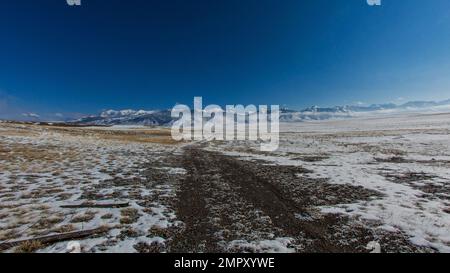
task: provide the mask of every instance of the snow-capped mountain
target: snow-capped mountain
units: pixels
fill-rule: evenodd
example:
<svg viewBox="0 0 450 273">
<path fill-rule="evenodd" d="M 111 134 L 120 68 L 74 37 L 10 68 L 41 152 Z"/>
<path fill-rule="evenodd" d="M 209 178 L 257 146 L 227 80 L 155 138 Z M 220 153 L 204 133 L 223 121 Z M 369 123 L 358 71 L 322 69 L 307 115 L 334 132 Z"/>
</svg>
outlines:
<svg viewBox="0 0 450 273">
<path fill-rule="evenodd" d="M 330 107 L 326 108 L 314 106 L 304 109 L 300 111 L 287 109 L 281 109 L 280 120 L 284 122 L 298 122 L 312 120 L 320 120 L 350 118 L 360 116 L 390 114 L 413 112 L 450 112 L 450 100 L 440 101 L 441 102 L 427 101 L 414 101 L 399 105 L 391 103 L 383 104 L 374 104 L 367 106 L 354 105 Z M 109 110 L 101 112 L 99 115 L 93 115 L 81 118 L 73 122 L 77 124 L 92 125 L 132 125 L 155 126 L 164 126 L 171 125 L 174 120 L 171 116 L 171 110 L 155 110 L 151 111 L 141 110 Z"/>
<path fill-rule="evenodd" d="M 137 110 L 139 111 L 131 110 L 121 110 L 119 111 L 113 110 L 102 111 L 99 115 L 93 115 L 81 118 L 73 122 L 78 124 L 95 125 L 136 125 L 151 126 L 166 125 L 170 125 L 172 121 L 170 110 L 157 110 L 153 111 Z"/>
<path fill-rule="evenodd" d="M 99 115 L 103 118 L 114 118 L 132 116 L 137 116 L 150 115 L 155 113 L 157 111 L 151 111 L 139 110 L 137 111 L 129 109 L 127 110 L 119 110 L 121 111 L 111 110 L 104 111 Z"/>
<path fill-rule="evenodd" d="M 280 120 L 286 122 L 291 122 L 313 120 L 320 120 L 335 119 L 350 118 L 362 116 L 391 115 L 405 113 L 412 113 L 416 112 L 421 113 L 425 113 L 450 112 L 450 100 L 436 102 L 434 101 L 415 101 L 409 102 L 399 105 L 391 103 L 383 104 L 374 104 L 367 106 L 354 105 L 344 106 L 338 106 L 326 108 L 322 108 L 315 106 L 299 111 L 285 111 L 280 115 Z"/>
</svg>

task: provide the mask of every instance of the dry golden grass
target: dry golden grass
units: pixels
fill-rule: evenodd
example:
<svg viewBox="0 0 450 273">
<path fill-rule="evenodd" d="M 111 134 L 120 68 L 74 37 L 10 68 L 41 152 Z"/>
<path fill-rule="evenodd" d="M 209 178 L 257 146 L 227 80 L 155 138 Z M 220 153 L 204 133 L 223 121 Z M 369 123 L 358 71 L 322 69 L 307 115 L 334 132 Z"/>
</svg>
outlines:
<svg viewBox="0 0 450 273">
<path fill-rule="evenodd" d="M 124 216 L 129 217 L 133 217 L 137 216 L 138 212 L 138 210 L 134 208 L 126 208 L 121 210 L 121 215 Z"/>
<path fill-rule="evenodd" d="M 135 222 L 136 222 L 140 215 L 139 214 L 138 210 L 134 208 L 128 208 L 120 210 L 122 218 L 120 219 L 120 223 L 123 224 L 131 224 Z"/>
<path fill-rule="evenodd" d="M 26 127 L 18 129 L 19 128 L 7 128 L 6 130 L 2 130 L 1 133 L 4 136 L 34 136 L 38 133 L 30 130 L 27 130 L 27 127 Z M 4 127 L 3 125 L 2 127 Z"/>
<path fill-rule="evenodd" d="M 128 142 L 150 143 L 168 145 L 174 145 L 178 143 L 179 143 L 171 138 L 171 136 L 163 136 L 141 135 L 128 135 L 122 134 L 124 135 L 102 135 L 101 137 L 106 139 L 113 140 Z"/>
<path fill-rule="evenodd" d="M 105 127 L 94 128 L 92 127 L 66 127 L 29 124 L 20 124 L 9 123 L 5 124 L 0 124 L 2 130 L 1 133 L 6 136 L 30 136 L 39 135 L 40 132 L 44 131 L 48 133 L 54 132 L 74 136 L 90 137 L 110 140 L 114 140 L 130 142 L 152 143 L 161 144 L 167 144 L 169 145 L 179 143 L 172 139 L 170 129 L 164 128 L 146 129 L 148 128 L 130 129 L 116 129 Z M 2 152 L 2 148 L 0 145 L 0 155 Z"/>
<path fill-rule="evenodd" d="M 109 219 L 113 218 L 113 214 L 109 213 L 106 214 L 102 216 L 101 215 L 101 219 Z"/>
<path fill-rule="evenodd" d="M 64 219 L 62 217 L 58 216 L 55 216 L 51 217 L 42 218 L 32 227 L 35 229 L 47 229 L 51 228 L 57 224 L 61 223 Z"/>
<path fill-rule="evenodd" d="M 90 212 L 86 212 L 86 213 L 82 215 L 78 215 L 73 218 L 72 217 L 71 223 L 77 223 L 88 222 L 95 218 L 95 213 Z"/>
<path fill-rule="evenodd" d="M 94 128 L 90 127 L 86 128 L 81 127 L 61 127 L 43 126 L 46 130 L 53 131 L 74 136 L 81 136 L 97 138 L 108 140 L 121 141 L 127 142 L 150 143 L 172 145 L 179 143 L 179 142 L 173 140 L 171 136 L 171 130 L 163 128 L 159 129 L 140 129 L 118 130 L 110 128 L 105 127 Z"/>
<path fill-rule="evenodd" d="M 37 241 L 25 241 L 18 246 L 16 247 L 15 252 L 18 253 L 30 253 L 34 252 L 39 249 L 44 247 L 44 246 L 41 242 Z"/>
<path fill-rule="evenodd" d="M 71 224 L 66 224 L 68 225 L 63 225 L 53 229 L 52 232 L 61 233 L 66 233 L 71 232 L 75 230 L 75 227 Z"/>
<path fill-rule="evenodd" d="M 45 162 L 50 163 L 60 161 L 69 158 L 74 158 L 77 154 L 75 149 L 71 150 L 67 149 L 60 151 L 56 147 L 46 146 L 42 146 L 38 148 L 33 146 L 14 143 L 15 144 L 10 144 L 8 148 L 4 148 L 4 146 L 0 146 L 0 160 L 11 162 L 20 162 L 21 169 L 26 170 L 34 168 L 32 164 L 35 161 Z"/>
<path fill-rule="evenodd" d="M 4 241 L 13 239 L 19 236 L 19 234 L 17 230 L 13 229 L 9 229 L 9 230 L 2 231 L 0 234 L 0 241 Z"/>
</svg>

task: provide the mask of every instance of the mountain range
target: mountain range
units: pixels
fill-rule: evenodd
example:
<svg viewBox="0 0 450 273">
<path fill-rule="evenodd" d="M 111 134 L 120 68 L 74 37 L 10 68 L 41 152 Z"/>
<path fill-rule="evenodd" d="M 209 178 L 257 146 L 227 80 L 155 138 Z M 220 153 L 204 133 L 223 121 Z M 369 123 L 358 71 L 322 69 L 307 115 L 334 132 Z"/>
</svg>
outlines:
<svg viewBox="0 0 450 273">
<path fill-rule="evenodd" d="M 373 115 L 377 115 L 413 112 L 450 112 L 450 99 L 443 101 L 412 101 L 399 105 L 391 103 L 383 104 L 374 104 L 366 106 L 356 105 L 339 106 L 324 108 L 316 106 L 311 107 L 301 110 L 294 110 L 285 108 L 281 110 L 280 121 L 285 122 L 299 122 L 311 120 L 320 120 L 349 118 L 361 116 Z M 108 126 L 117 125 L 131 125 L 154 126 L 166 126 L 171 125 L 174 120 L 171 116 L 171 110 L 154 110 L 150 111 L 142 110 L 106 110 L 97 115 L 91 115 L 72 121 L 73 124 L 94 125 L 104 125 Z"/>
</svg>

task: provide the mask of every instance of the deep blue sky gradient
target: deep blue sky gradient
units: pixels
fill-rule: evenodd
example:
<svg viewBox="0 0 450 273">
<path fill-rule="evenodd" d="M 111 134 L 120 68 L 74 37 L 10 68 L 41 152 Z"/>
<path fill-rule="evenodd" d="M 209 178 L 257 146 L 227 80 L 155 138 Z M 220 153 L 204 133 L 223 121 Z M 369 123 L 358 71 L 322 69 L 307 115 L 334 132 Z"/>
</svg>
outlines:
<svg viewBox="0 0 450 273">
<path fill-rule="evenodd" d="M 92 113 L 104 109 L 134 108 L 138 109 L 169 108 L 176 103 L 192 104 L 193 96 L 204 96 L 204 103 L 225 104 L 278 104 L 296 108 L 313 105 L 330 106 L 363 102 L 372 103 L 422 99 L 450 99 L 450 0 L 382 0 L 382 7 L 369 7 L 365 0 L 150 0 L 82 0 L 82 7 L 69 7 L 64 0 L 2 0 L 0 10 L 0 95 L 12 98 L 20 107 L 38 112 L 71 112 Z"/>
</svg>

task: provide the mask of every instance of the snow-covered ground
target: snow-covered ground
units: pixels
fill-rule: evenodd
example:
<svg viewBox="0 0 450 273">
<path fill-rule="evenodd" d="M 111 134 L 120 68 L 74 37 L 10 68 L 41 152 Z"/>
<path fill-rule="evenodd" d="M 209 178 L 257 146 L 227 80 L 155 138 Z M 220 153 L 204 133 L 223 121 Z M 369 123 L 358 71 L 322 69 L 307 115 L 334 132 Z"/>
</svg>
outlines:
<svg viewBox="0 0 450 273">
<path fill-rule="evenodd" d="M 450 252 L 450 114 L 435 114 L 429 115 L 409 114 L 392 116 L 316 122 L 286 123 L 281 125 L 282 131 L 279 151 L 272 153 L 260 153 L 258 144 L 241 143 L 226 143 L 209 148 L 245 160 L 262 160 L 278 165 L 301 166 L 313 172 L 298 174 L 307 177 L 327 179 L 327 183 L 359 186 L 382 193 L 382 197 L 355 203 L 318 207 L 322 213 L 346 215 L 373 228 L 395 232 L 399 231 L 405 233 L 413 244 L 427 247 L 443 252 Z"/>
<path fill-rule="evenodd" d="M 109 139 L 102 134 L 96 134 L 94 130 L 86 134 L 63 128 L 57 130 L 37 126 L 4 124 L 1 129 L 0 145 L 0 242 L 4 242 L 74 231 L 80 231 L 106 227 L 110 230 L 102 237 L 80 241 L 83 251 L 108 252 L 137 252 L 136 246 L 147 247 L 164 244 L 164 239 L 159 236 L 152 236 L 150 230 L 166 229 L 179 224 L 176 220 L 173 210 L 159 200 L 175 194 L 170 184 L 151 186 L 154 181 L 147 181 L 147 176 L 143 176 L 143 171 L 148 171 L 147 165 L 158 161 L 158 157 L 171 151 L 174 147 L 153 143 L 137 142 L 119 139 Z M 119 208 L 99 208 L 86 206 L 82 208 L 65 208 L 61 206 L 86 204 L 112 204 L 125 202 L 130 205 Z M 67 242 L 62 242 L 39 249 L 40 252 L 66 252 Z M 175 168 L 175 172 L 182 171 Z"/>
</svg>

